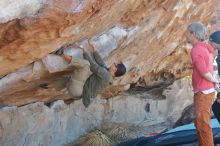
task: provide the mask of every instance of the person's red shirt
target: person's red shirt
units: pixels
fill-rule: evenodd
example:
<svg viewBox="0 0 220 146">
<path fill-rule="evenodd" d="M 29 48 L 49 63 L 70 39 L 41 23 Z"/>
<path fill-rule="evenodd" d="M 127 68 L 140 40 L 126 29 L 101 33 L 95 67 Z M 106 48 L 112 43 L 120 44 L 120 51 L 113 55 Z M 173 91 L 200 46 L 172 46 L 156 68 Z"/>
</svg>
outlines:
<svg viewBox="0 0 220 146">
<path fill-rule="evenodd" d="M 196 93 L 197 92 L 207 90 L 213 88 L 214 88 L 214 84 L 203 77 L 203 75 L 209 72 L 212 73 L 213 71 L 213 50 L 214 50 L 212 46 L 203 42 L 197 42 L 193 47 L 191 51 L 191 56 L 193 69 L 192 80 L 193 91 Z"/>
</svg>

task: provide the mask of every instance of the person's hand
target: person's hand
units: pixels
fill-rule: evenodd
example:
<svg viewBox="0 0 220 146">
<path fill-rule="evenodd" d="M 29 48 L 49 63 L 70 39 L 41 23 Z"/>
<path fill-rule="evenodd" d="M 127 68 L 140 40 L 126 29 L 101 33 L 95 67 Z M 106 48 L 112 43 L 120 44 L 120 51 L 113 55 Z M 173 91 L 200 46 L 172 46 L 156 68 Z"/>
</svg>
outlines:
<svg viewBox="0 0 220 146">
<path fill-rule="evenodd" d="M 79 43 L 75 43 L 75 46 L 81 49 L 84 49 L 84 47 L 80 44 Z"/>
<path fill-rule="evenodd" d="M 220 79 L 218 75 L 215 75 L 214 78 L 214 82 L 213 82 L 215 86 L 215 90 L 218 92 L 220 92 Z"/>
<path fill-rule="evenodd" d="M 88 52 L 87 48 L 84 47 L 78 43 L 75 43 L 76 47 L 77 47 L 83 50 L 84 53 L 87 53 Z"/>
<path fill-rule="evenodd" d="M 91 39 L 88 39 L 88 43 L 91 47 L 92 45 L 93 51 L 94 52 L 98 51 L 97 50 L 95 46 L 95 42 Z"/>
<path fill-rule="evenodd" d="M 219 83 L 215 83 L 215 90 L 218 92 L 220 92 L 220 84 Z"/>
</svg>

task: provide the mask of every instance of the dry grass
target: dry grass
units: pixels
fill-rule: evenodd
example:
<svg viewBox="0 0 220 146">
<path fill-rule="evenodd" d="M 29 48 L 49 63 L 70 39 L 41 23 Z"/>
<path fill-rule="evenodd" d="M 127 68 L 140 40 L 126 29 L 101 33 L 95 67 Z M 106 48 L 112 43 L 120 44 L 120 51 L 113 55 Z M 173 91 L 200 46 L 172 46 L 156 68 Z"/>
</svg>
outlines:
<svg viewBox="0 0 220 146">
<path fill-rule="evenodd" d="M 118 143 L 131 139 L 136 138 L 137 136 L 138 131 L 142 128 L 141 127 L 136 125 L 125 123 L 108 123 L 110 124 L 105 124 L 101 130 L 96 130 L 87 134 L 82 137 L 76 142 L 75 146 L 113 146 L 117 144 Z"/>
<path fill-rule="evenodd" d="M 76 146 L 113 146 L 114 144 L 112 140 L 107 136 L 100 131 L 98 130 L 94 130 L 96 131 L 91 132 L 80 138 L 78 142 L 77 141 Z"/>
<path fill-rule="evenodd" d="M 130 139 L 132 138 L 136 138 L 136 134 L 140 129 L 140 127 L 135 125 L 124 123 L 113 123 L 106 125 L 105 128 L 102 129 L 103 133 L 104 133 L 110 138 L 118 143 L 119 142 L 125 141 Z"/>
</svg>

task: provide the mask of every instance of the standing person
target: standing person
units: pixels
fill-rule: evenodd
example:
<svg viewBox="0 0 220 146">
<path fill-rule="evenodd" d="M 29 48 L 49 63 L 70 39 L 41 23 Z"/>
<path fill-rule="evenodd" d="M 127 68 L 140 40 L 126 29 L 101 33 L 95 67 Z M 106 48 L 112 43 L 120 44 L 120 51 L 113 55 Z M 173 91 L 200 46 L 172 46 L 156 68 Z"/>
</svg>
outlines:
<svg viewBox="0 0 220 146">
<path fill-rule="evenodd" d="M 216 60 L 218 71 L 218 75 L 220 75 L 220 31 L 215 31 L 217 32 L 212 33 L 209 38 L 210 44 L 215 48 L 213 49 L 217 49 L 218 51 L 217 59 Z M 220 123 L 220 93 L 218 90 L 217 98 L 212 106 L 212 108 L 213 112 L 219 123 Z"/>
<path fill-rule="evenodd" d="M 193 46 L 191 52 L 192 65 L 193 69 L 192 78 L 192 83 L 194 95 L 194 103 L 196 116 L 195 121 L 195 125 L 196 127 L 199 144 L 199 146 L 213 146 L 213 139 L 212 130 L 210 126 L 210 121 L 211 115 L 210 113 L 212 104 L 215 97 L 215 93 L 214 84 L 218 82 L 217 81 L 212 75 L 213 71 L 213 50 L 212 46 L 205 43 L 204 40 L 206 39 L 207 31 L 206 27 L 201 23 L 198 22 L 192 23 L 188 26 L 187 35 L 187 41 Z"/>
</svg>

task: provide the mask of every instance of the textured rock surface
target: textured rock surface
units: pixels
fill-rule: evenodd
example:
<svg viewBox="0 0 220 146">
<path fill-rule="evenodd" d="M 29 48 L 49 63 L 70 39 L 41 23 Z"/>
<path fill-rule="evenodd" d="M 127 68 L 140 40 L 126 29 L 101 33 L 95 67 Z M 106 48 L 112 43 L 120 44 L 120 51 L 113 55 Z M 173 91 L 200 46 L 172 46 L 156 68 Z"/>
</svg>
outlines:
<svg viewBox="0 0 220 146">
<path fill-rule="evenodd" d="M 0 110 L 0 145 L 5 146 L 10 146 L 14 145 L 19 146 L 36 146 L 40 145 L 51 146 L 58 146 L 69 143 L 75 140 L 80 136 L 93 129 L 107 122 L 109 123 L 113 122 L 120 123 L 124 122 L 138 124 L 141 126 L 153 125 L 164 122 L 171 122 L 177 120 L 180 116 L 182 110 L 188 105 L 192 103 L 192 99 L 190 81 L 187 79 L 183 79 L 176 82 L 165 90 L 163 94 L 166 98 L 166 100 L 156 100 L 151 96 L 146 93 L 136 95 L 136 96 L 121 95 L 108 100 L 102 100 L 98 97 L 86 110 L 81 101 L 76 101 L 68 105 L 66 105 L 62 100 L 58 101 L 46 107 L 42 102 L 39 102 L 21 107 L 5 107 Z M 146 109 L 147 104 L 149 110 Z"/>
<path fill-rule="evenodd" d="M 183 110 L 182 115 L 177 121 L 174 126 L 175 127 L 177 127 L 183 125 L 188 124 L 193 122 L 195 118 L 195 109 L 193 104 L 188 106 Z"/>
<path fill-rule="evenodd" d="M 109 1 L 99 0 L 67 0 L 63 1 L 53 0 L 40 0 L 34 1 L 30 0 L 20 1 L 9 1 L 3 0 L 0 4 L 1 10 L 0 23 L 0 76 L 3 77 L 0 81 L 0 105 L 22 105 L 38 101 L 50 102 L 59 99 L 70 99 L 65 93 L 52 90 L 45 91 L 38 88 L 39 83 L 51 82 L 70 72 L 66 71 L 60 72 L 50 72 L 44 62 L 40 61 L 50 53 L 72 42 L 81 42 L 85 44 L 84 39 L 93 37 L 102 55 L 106 57 L 106 61 L 110 64 L 116 61 L 123 61 L 128 68 L 128 73 L 122 78 L 119 79 L 114 83 L 124 85 L 134 83 L 143 86 L 149 87 L 171 82 L 189 74 L 191 68 L 188 54 L 189 50 L 185 43 L 185 31 L 188 24 L 193 21 L 201 21 L 206 24 L 216 25 L 219 18 L 213 19 L 213 17 L 219 13 L 217 7 L 218 5 L 216 0 L 184 0 L 180 1 L 160 0 L 155 1 L 143 0 L 128 0 L 124 1 L 113 0 Z M 76 49 L 67 52 L 80 59 L 80 51 Z"/>
<path fill-rule="evenodd" d="M 192 103 L 192 94 L 189 80 L 185 79 L 175 82 L 175 80 L 190 74 L 191 67 L 189 57 L 189 47 L 185 42 L 185 31 L 188 24 L 193 21 L 200 21 L 212 27 L 211 32 L 218 27 L 219 17 L 213 18 L 219 15 L 218 0 L 107 0 L 15 0 L 0 0 L 0 110 L 0 145 L 7 146 L 16 145 L 21 146 L 47 145 L 57 146 L 71 142 L 87 132 L 107 122 L 117 122 L 140 123 L 144 125 L 153 125 L 164 121 L 171 124 L 180 117 L 182 110 Z M 39 83 L 52 83 L 63 76 L 69 76 L 75 67 L 68 67 L 66 63 L 50 54 L 64 46 L 78 41 L 87 47 L 86 38 L 91 38 L 95 41 L 99 51 L 109 65 L 116 61 L 122 61 L 126 64 L 128 72 L 125 76 L 116 80 L 113 86 L 102 94 L 105 98 L 111 95 L 116 96 L 107 100 L 98 97 L 86 110 L 82 104 L 81 100 L 75 101 L 69 104 L 64 104 L 64 99 L 67 103 L 70 98 L 65 90 L 59 92 L 54 89 L 44 90 L 39 88 Z M 82 59 L 82 51 L 76 48 L 68 48 L 64 51 L 75 58 Z M 120 90 L 127 89 L 131 86 L 127 93 Z"/>
<path fill-rule="evenodd" d="M 47 90 L 39 88 L 39 84 L 47 82 L 52 84 L 58 79 L 63 76 L 70 75 L 73 70 L 74 72 L 74 67 L 68 66 L 66 62 L 60 57 L 55 55 L 50 54 L 43 58 L 25 67 L 14 73 L 9 74 L 0 80 L 0 103 L 2 106 L 7 105 L 22 105 L 38 101 L 50 102 L 59 99 L 68 99 L 70 98 L 66 92 L 60 92 L 53 89 Z M 106 57 L 111 51 L 117 47 L 117 43 L 127 34 L 126 31 L 117 27 L 114 27 L 104 34 L 100 36 L 94 37 L 98 49 L 103 57 Z M 75 48 L 66 48 L 65 53 L 74 57 L 72 58 L 82 59 L 82 50 Z M 86 45 L 86 41 L 81 43 Z"/>
</svg>

